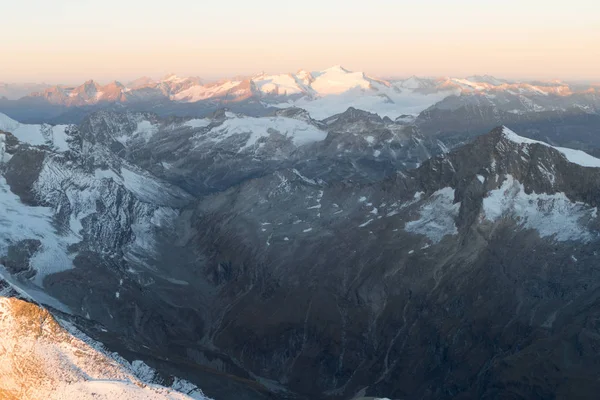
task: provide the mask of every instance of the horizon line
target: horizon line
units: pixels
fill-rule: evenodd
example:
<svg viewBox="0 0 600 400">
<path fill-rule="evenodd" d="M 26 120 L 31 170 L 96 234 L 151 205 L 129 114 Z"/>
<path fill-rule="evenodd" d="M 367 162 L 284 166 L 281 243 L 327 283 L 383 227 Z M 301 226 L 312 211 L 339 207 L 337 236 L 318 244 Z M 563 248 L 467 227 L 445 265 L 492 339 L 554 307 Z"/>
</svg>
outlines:
<svg viewBox="0 0 600 400">
<path fill-rule="evenodd" d="M 555 82 L 561 82 L 575 84 L 586 84 L 595 85 L 600 84 L 600 77 L 596 78 L 572 78 L 558 77 L 546 78 L 530 76 L 523 76 L 517 77 L 509 75 L 507 76 L 499 74 L 486 73 L 452 74 L 429 74 L 409 73 L 373 74 L 363 71 L 346 68 L 342 65 L 338 64 L 327 68 L 314 70 L 301 68 L 297 69 L 296 72 L 267 72 L 264 70 L 249 74 L 216 75 L 212 74 L 203 75 L 198 73 L 186 74 L 180 74 L 172 72 L 149 74 L 142 73 L 131 78 L 102 78 L 98 79 L 93 77 L 69 81 L 58 81 L 29 79 L 23 80 L 6 80 L 0 79 L 0 84 L 13 85 L 25 85 L 29 84 L 55 86 L 78 86 L 91 81 L 103 85 L 105 85 L 116 82 L 123 84 L 132 82 L 139 79 L 148 78 L 155 82 L 159 82 L 172 75 L 182 79 L 199 78 L 203 84 L 209 84 L 227 80 L 238 79 L 250 79 L 262 75 L 291 75 L 303 71 L 307 71 L 312 74 L 321 72 L 338 67 L 350 73 L 362 73 L 371 78 L 386 80 L 405 80 L 414 77 L 424 79 L 438 79 L 451 78 L 463 79 L 475 76 L 486 77 L 484 76 L 492 77 L 497 79 L 515 81 L 516 83 L 537 81 L 546 83 Z"/>
</svg>

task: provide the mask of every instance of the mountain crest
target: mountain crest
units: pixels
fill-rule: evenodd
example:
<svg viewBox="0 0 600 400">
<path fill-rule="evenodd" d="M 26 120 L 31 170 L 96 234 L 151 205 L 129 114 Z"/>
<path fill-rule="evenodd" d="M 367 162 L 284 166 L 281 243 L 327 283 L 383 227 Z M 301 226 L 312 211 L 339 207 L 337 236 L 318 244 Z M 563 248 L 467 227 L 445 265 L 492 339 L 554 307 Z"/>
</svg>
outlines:
<svg viewBox="0 0 600 400">
<path fill-rule="evenodd" d="M 484 190 L 499 189 L 508 176 L 522 184 L 526 193 L 549 194 L 563 193 L 573 202 L 579 201 L 593 206 L 600 205 L 600 192 L 596 188 L 600 188 L 600 160 L 582 151 L 552 146 L 546 143 L 530 139 L 520 136 L 505 126 L 499 126 L 487 134 L 477 138 L 471 143 L 456 149 L 449 153 L 426 161 L 415 173 L 419 182 L 423 182 L 423 190 L 428 191 L 437 190 L 446 186 L 457 187 L 457 193 L 462 193 L 469 185 L 474 184 Z"/>
</svg>

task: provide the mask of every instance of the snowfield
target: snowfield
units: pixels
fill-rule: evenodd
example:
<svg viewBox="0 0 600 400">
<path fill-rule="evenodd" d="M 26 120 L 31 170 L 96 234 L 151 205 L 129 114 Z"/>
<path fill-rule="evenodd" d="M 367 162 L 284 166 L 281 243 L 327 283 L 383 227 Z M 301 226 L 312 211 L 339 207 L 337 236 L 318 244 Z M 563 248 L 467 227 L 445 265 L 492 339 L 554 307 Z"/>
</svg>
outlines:
<svg viewBox="0 0 600 400">
<path fill-rule="evenodd" d="M 239 116 L 231 115 L 223 124 L 213 128 L 207 132 L 201 132 L 193 137 L 198 142 L 210 141 L 214 143 L 218 143 L 226 140 L 234 136 L 248 134 L 249 137 L 239 150 L 241 152 L 255 147 L 260 139 L 269 137 L 274 134 L 279 134 L 290 139 L 295 146 L 301 146 L 307 144 L 324 140 L 327 136 L 327 132 L 321 130 L 310 124 L 296 119 L 283 117 L 268 117 L 258 118 Z"/>
<path fill-rule="evenodd" d="M 74 231 L 60 236 L 52 223 L 54 212 L 50 207 L 32 207 L 24 205 L 20 200 L 18 196 L 12 193 L 4 177 L 0 177 L 0 227 L 0 255 L 6 254 L 9 246 L 23 240 L 30 239 L 38 240 L 41 244 L 39 249 L 31 260 L 32 267 L 38 272 L 40 277 L 72 267 L 72 256 L 68 251 L 68 246 L 81 240 Z"/>
<path fill-rule="evenodd" d="M 66 130 L 69 125 L 59 125 L 53 126 L 46 124 L 39 125 L 35 124 L 23 124 L 12 119 L 4 114 L 0 113 L 0 131 L 12 133 L 19 141 L 33 145 L 48 145 L 58 151 L 64 151 L 68 150 L 67 137 Z"/>
<path fill-rule="evenodd" d="M 455 190 L 449 187 L 446 187 L 435 192 L 431 195 L 429 200 L 420 208 L 419 212 L 420 216 L 417 220 L 406 223 L 405 230 L 408 232 L 425 235 L 434 243 L 438 243 L 447 235 L 456 235 L 458 231 L 455 223 L 455 219 L 458 215 L 460 208 L 460 202 L 454 204 Z"/>
<path fill-rule="evenodd" d="M 524 229 L 536 229 L 541 237 L 554 237 L 557 241 L 578 240 L 586 242 L 592 239 L 592 235 L 586 227 L 586 223 L 597 214 L 597 209 L 586 204 L 569 200 L 564 193 L 548 194 L 526 193 L 523 185 L 509 174 L 499 189 L 490 191 L 483 201 L 483 209 L 485 218 L 491 221 L 495 221 L 503 217 L 514 217 Z"/>
</svg>

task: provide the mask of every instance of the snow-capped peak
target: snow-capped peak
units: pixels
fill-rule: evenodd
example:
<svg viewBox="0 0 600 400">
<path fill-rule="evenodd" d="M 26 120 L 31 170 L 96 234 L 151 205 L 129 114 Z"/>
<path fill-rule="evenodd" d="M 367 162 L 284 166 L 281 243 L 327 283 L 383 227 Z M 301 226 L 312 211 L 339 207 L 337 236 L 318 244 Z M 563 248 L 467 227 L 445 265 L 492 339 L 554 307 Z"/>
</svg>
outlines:
<svg viewBox="0 0 600 400">
<path fill-rule="evenodd" d="M 397 85 L 401 87 L 402 88 L 415 90 L 418 89 L 423 89 L 429 86 L 430 86 L 430 82 L 429 82 L 425 79 L 417 77 L 413 75 L 413 76 L 410 77 L 402 81 Z"/>
<path fill-rule="evenodd" d="M 298 78 L 291 74 L 284 74 L 272 75 L 262 74 L 253 78 L 252 80 L 259 91 L 266 94 L 289 95 L 307 92 L 306 83 L 302 82 L 302 78 Z"/>
<path fill-rule="evenodd" d="M 364 89 L 370 88 L 371 84 L 370 80 L 366 78 L 365 74 L 361 72 L 352 72 L 340 66 L 335 66 L 322 71 L 313 73 L 315 78 L 311 85 L 314 90 L 320 95 L 327 95 L 343 93 L 355 88 Z"/>
<path fill-rule="evenodd" d="M 585 167 L 589 167 L 600 168 L 600 159 L 594 157 L 582 151 L 568 148 L 552 146 L 544 142 L 538 141 L 520 136 L 505 126 L 502 126 L 502 133 L 504 137 L 512 142 L 519 144 L 531 145 L 532 144 L 538 144 L 555 149 L 561 153 L 570 162 Z"/>
<path fill-rule="evenodd" d="M 473 75 L 466 78 L 466 80 L 473 82 L 481 82 L 490 84 L 495 86 L 499 86 L 505 83 L 508 83 L 504 80 L 502 80 L 490 75 Z"/>
<path fill-rule="evenodd" d="M 161 81 L 166 82 L 178 82 L 186 79 L 184 78 L 182 78 L 173 73 L 169 73 L 161 79 Z"/>
<path fill-rule="evenodd" d="M 350 71 L 342 66 L 343 65 L 334 65 L 322 71 L 323 72 L 332 72 L 345 73 L 349 73 L 352 71 Z"/>
</svg>

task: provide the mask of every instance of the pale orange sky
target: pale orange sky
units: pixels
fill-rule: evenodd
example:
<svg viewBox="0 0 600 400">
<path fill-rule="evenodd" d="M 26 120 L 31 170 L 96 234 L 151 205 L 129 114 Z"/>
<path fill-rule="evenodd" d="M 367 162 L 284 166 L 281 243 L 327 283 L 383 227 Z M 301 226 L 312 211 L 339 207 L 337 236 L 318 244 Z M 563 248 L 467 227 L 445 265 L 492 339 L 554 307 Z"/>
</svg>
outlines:
<svg viewBox="0 0 600 400">
<path fill-rule="evenodd" d="M 107 0 L 101 3 L 88 0 L 25 0 L 3 5 L 3 22 L 0 26 L 0 81 L 11 82 L 35 81 L 77 83 L 90 78 L 105 82 L 115 79 L 125 81 L 144 75 L 156 77 L 172 72 L 182 75 L 197 75 L 207 79 L 260 72 L 293 72 L 300 68 L 316 70 L 337 64 L 377 76 L 440 75 L 464 76 L 472 74 L 489 74 L 509 78 L 600 80 L 600 4 L 590 0 L 573 0 L 569 2 L 553 2 L 538 0 L 506 0 L 502 2 L 424 0 L 419 2 L 375 0 L 370 2 L 350 0 L 305 0 L 293 3 L 270 0 L 248 2 L 239 0 L 215 2 L 211 5 L 191 0 L 173 0 L 166 2 Z"/>
</svg>

